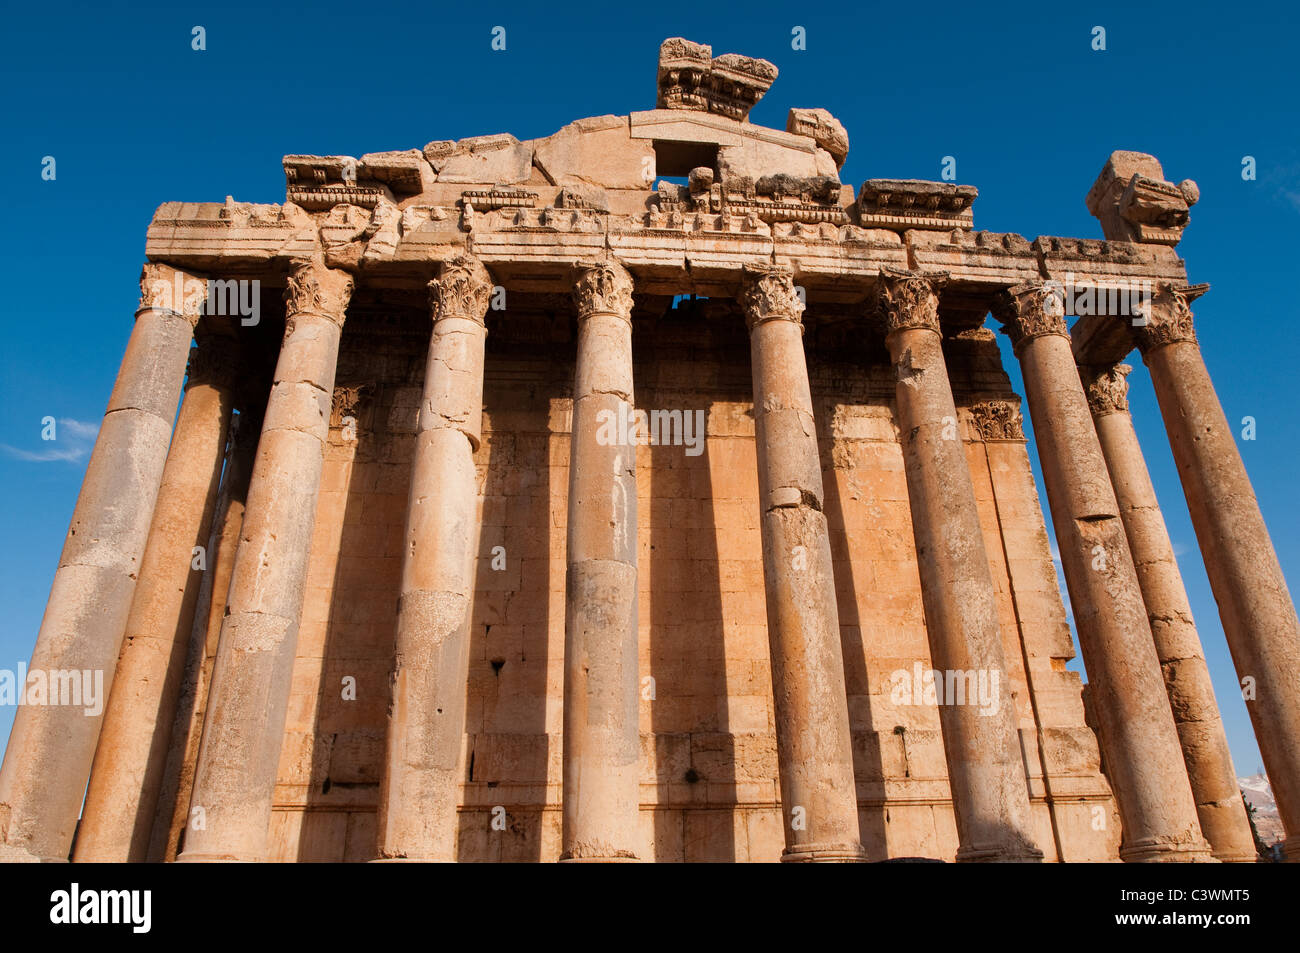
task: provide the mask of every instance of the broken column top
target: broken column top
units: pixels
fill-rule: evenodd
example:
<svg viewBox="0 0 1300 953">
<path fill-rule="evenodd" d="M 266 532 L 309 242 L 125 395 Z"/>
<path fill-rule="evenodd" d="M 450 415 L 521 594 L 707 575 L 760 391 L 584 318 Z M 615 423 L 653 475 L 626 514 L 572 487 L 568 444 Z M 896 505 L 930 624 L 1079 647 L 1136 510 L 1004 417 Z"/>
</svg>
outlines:
<svg viewBox="0 0 1300 953">
<path fill-rule="evenodd" d="M 1112 152 L 1085 200 L 1089 210 L 1101 223 L 1105 237 L 1110 240 L 1175 246 L 1189 220 L 1189 208 L 1199 200 L 1199 189 L 1193 180 L 1184 180 L 1176 185 L 1165 179 L 1161 164 L 1153 155 L 1123 150 Z"/>
<path fill-rule="evenodd" d="M 659 50 L 657 108 L 711 112 L 740 121 L 746 120 L 749 112 L 770 87 L 778 74 L 776 66 L 769 61 L 735 54 L 723 54 L 713 58 L 710 45 L 697 43 L 679 37 L 666 39 Z"/>
</svg>

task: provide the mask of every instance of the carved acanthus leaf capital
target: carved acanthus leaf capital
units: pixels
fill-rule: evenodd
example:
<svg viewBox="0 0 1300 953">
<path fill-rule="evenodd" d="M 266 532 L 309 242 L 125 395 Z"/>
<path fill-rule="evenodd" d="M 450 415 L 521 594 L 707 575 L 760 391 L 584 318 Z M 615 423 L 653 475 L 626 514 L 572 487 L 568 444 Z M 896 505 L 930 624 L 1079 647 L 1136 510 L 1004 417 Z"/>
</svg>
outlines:
<svg viewBox="0 0 1300 953">
<path fill-rule="evenodd" d="M 338 385 L 334 388 L 332 401 L 331 426 L 343 426 L 345 421 L 349 418 L 355 418 L 361 404 L 369 397 L 375 386 L 368 382 L 359 384 L 343 385 Z"/>
<path fill-rule="evenodd" d="M 1177 287 L 1170 281 L 1157 282 L 1144 316 L 1145 324 L 1135 320 L 1133 330 L 1137 346 L 1144 356 L 1152 350 L 1173 343 L 1197 343 L 1190 304 L 1209 289 L 1209 284 Z"/>
<path fill-rule="evenodd" d="M 1109 414 L 1127 412 L 1129 408 L 1127 398 L 1128 388 L 1127 375 L 1133 370 L 1130 365 L 1121 363 L 1107 366 L 1080 366 L 1080 373 L 1091 412 L 1094 417 L 1099 417 Z"/>
<path fill-rule="evenodd" d="M 345 320 L 347 307 L 354 288 L 352 276 L 344 271 L 328 268 L 316 261 L 300 261 L 294 265 L 289 275 L 285 294 L 287 331 L 292 329 L 294 316 L 302 314 L 315 314 L 326 318 L 341 326 Z"/>
<path fill-rule="evenodd" d="M 628 270 L 612 258 L 600 261 L 579 263 L 575 266 L 573 280 L 573 298 L 580 319 L 596 314 L 615 314 L 629 321 L 633 302 L 633 280 Z"/>
<path fill-rule="evenodd" d="M 972 405 L 970 409 L 972 421 L 982 440 L 986 442 L 998 440 L 1024 440 L 1023 419 L 1018 406 L 1014 401 L 992 400 Z"/>
<path fill-rule="evenodd" d="M 1053 335 L 1069 338 L 1065 314 L 1063 291 L 1059 286 L 1040 281 L 1026 282 L 1008 289 L 1002 295 L 995 309 L 996 315 L 1003 324 L 1003 330 L 1011 339 L 1014 352 L 1019 356 L 1024 345 L 1038 337 Z"/>
<path fill-rule="evenodd" d="M 159 310 L 172 312 L 186 318 L 192 326 L 197 324 L 206 302 L 208 288 L 207 281 L 165 264 L 155 263 L 144 263 L 140 279 L 140 310 Z"/>
<path fill-rule="evenodd" d="M 428 283 L 430 312 L 434 322 L 450 317 L 461 318 L 483 324 L 494 289 L 492 277 L 484 265 L 475 256 L 461 255 L 443 263 L 438 277 Z"/>
<path fill-rule="evenodd" d="M 790 273 L 782 271 L 745 267 L 739 299 L 745 315 L 747 325 L 751 330 L 758 325 L 770 320 L 785 320 L 800 324 L 805 305 Z"/>
<path fill-rule="evenodd" d="M 906 270 L 884 267 L 877 282 L 875 293 L 875 307 L 884 319 L 887 335 L 909 328 L 929 329 L 939 334 L 938 292 L 949 276 L 945 273 L 923 274 Z"/>
</svg>

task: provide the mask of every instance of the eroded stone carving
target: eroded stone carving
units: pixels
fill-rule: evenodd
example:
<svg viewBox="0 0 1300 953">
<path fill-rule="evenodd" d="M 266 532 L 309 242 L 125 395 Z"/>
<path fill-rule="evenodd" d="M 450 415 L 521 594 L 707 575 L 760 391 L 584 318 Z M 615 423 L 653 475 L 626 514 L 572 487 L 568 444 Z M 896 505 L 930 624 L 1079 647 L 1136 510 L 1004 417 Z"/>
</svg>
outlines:
<svg viewBox="0 0 1300 953">
<path fill-rule="evenodd" d="M 1079 369 L 1090 409 L 1094 417 L 1129 411 L 1127 398 L 1128 388 L 1127 376 L 1133 370 L 1131 365 L 1121 363 L 1109 366 L 1084 366 Z"/>
<path fill-rule="evenodd" d="M 924 274 L 900 269 L 884 268 L 876 285 L 874 299 L 876 311 L 883 317 L 887 335 L 906 328 L 924 328 L 939 332 L 940 326 L 938 311 L 938 290 L 946 283 L 948 276 L 943 273 Z"/>
<path fill-rule="evenodd" d="M 345 272 L 335 269 L 327 268 L 315 261 L 298 262 L 288 276 L 284 298 L 286 305 L 286 334 L 292 333 L 294 316 L 301 314 L 318 314 L 339 324 L 343 322 L 347 305 L 351 297 L 354 285 L 352 277 Z"/>
<path fill-rule="evenodd" d="M 843 124 L 824 108 L 806 108 L 792 107 L 787 116 L 786 131 L 812 138 L 833 157 L 837 168 L 842 168 L 849 150 L 849 138 Z"/>
<path fill-rule="evenodd" d="M 627 270 L 616 261 L 608 259 L 602 261 L 581 263 L 575 266 L 573 281 L 573 299 L 580 317 L 595 313 L 616 314 L 626 318 L 630 316 L 633 300 L 633 281 Z"/>
<path fill-rule="evenodd" d="M 744 121 L 753 106 L 771 86 L 778 74 L 776 66 L 765 60 L 733 54 L 724 54 L 713 58 L 710 46 L 679 38 L 669 38 L 660 47 L 658 78 L 658 108 L 706 111 Z"/>
<path fill-rule="evenodd" d="M 1199 187 L 1190 179 L 1176 185 L 1165 180 L 1160 163 L 1148 154 L 1126 151 L 1117 151 L 1112 153 L 1089 192 L 1086 201 L 1089 211 L 1098 218 L 1108 239 L 1173 246 L 1177 245 L 1189 220 L 1189 208 L 1199 200 Z"/>
<path fill-rule="evenodd" d="M 860 223 L 865 227 L 938 229 L 973 228 L 973 203 L 978 194 L 976 187 L 918 180 L 873 179 L 863 183 L 857 203 Z"/>
<path fill-rule="evenodd" d="M 1037 337 L 1048 335 L 1069 336 L 1062 293 L 1060 289 L 1040 281 L 1029 281 L 1011 288 L 1001 295 L 995 310 L 1004 325 L 1003 330 L 1010 338 L 1017 356 L 1026 343 Z"/>
<path fill-rule="evenodd" d="M 434 323 L 446 317 L 457 317 L 483 324 L 494 288 L 491 276 L 485 267 L 475 256 L 460 255 L 442 264 L 440 276 L 428 283 L 430 311 Z"/>
<path fill-rule="evenodd" d="M 757 324 L 770 320 L 787 320 L 800 324 L 805 305 L 790 273 L 781 271 L 748 267 L 744 269 L 739 300 L 744 311 L 747 324 L 751 329 Z"/>
<path fill-rule="evenodd" d="M 1210 289 L 1208 284 L 1179 287 L 1170 282 L 1157 282 L 1149 305 L 1146 324 L 1134 322 L 1133 332 L 1137 346 L 1144 355 L 1155 348 L 1174 343 L 1197 343 L 1190 303 Z"/>
<path fill-rule="evenodd" d="M 987 442 L 998 440 L 1024 440 L 1022 415 L 1017 404 L 1009 401 L 993 400 L 974 404 L 969 408 L 973 423 L 982 440 Z"/>
</svg>

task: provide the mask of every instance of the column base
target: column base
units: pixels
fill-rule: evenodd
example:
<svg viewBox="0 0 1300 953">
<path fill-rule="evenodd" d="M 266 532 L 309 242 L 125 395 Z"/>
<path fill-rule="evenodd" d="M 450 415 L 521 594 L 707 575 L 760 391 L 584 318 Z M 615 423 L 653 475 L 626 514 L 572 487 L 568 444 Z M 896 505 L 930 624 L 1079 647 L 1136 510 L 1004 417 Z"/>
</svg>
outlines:
<svg viewBox="0 0 1300 953">
<path fill-rule="evenodd" d="M 594 863 L 640 863 L 640 859 L 635 856 L 619 856 L 587 856 L 575 857 L 561 856 L 557 862 L 563 864 Z"/>
<path fill-rule="evenodd" d="M 65 857 L 44 857 L 33 853 L 22 847 L 6 844 L 0 844 L 0 863 L 69 863 L 69 859 Z"/>
<path fill-rule="evenodd" d="M 254 856 L 222 853 L 206 853 L 184 852 L 177 857 L 176 863 L 258 863 L 265 862 L 263 858 Z"/>
<path fill-rule="evenodd" d="M 784 850 L 780 859 L 781 863 L 866 863 L 868 859 L 865 850 L 858 844 L 812 844 L 788 847 Z"/>
<path fill-rule="evenodd" d="M 1258 861 L 1258 856 L 1255 852 L 1246 853 L 1225 851 L 1225 852 L 1213 854 L 1214 859 L 1222 863 L 1254 863 Z"/>
<path fill-rule="evenodd" d="M 397 857 L 391 858 L 379 857 L 366 862 L 370 864 L 412 863 L 427 864 L 453 864 L 457 861 L 430 857 Z"/>
<path fill-rule="evenodd" d="M 1215 863 L 1219 862 L 1210 852 L 1206 844 L 1171 843 L 1166 841 L 1153 842 L 1149 841 L 1127 846 L 1122 846 L 1119 852 L 1119 859 L 1125 863 Z"/>
<path fill-rule="evenodd" d="M 959 863 L 1042 863 L 1044 856 L 1042 850 L 1026 845 L 974 845 L 964 846 L 958 848 L 955 859 Z"/>
</svg>

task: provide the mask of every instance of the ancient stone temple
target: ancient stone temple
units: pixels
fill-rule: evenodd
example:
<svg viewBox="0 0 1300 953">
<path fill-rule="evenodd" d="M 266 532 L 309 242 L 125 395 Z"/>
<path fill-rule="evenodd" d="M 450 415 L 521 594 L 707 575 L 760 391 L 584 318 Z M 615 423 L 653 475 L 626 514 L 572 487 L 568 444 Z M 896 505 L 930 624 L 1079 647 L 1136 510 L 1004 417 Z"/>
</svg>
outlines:
<svg viewBox="0 0 1300 953">
<path fill-rule="evenodd" d="M 1176 251 L 1197 187 L 1170 184 L 1153 156 L 1113 152 L 1087 198 L 1105 240 L 977 232 L 973 186 L 909 180 L 840 181 L 849 135 L 825 109 L 791 108 L 784 131 L 751 124 L 747 113 L 777 78 L 773 64 L 673 38 L 661 46 L 655 109 L 578 120 L 541 140 L 489 135 L 361 156 L 285 156 L 285 203 L 164 203 L 148 229 L 140 306 L 70 527 L 32 659 L 32 671 L 102 670 L 112 690 L 102 716 L 55 704 L 20 707 L 0 774 L 0 856 L 54 860 L 858 861 L 910 857 L 976 861 L 1251 860 L 1255 855 L 1204 655 L 1124 397 L 1133 350 L 1148 364 L 1238 673 L 1256 686 L 1248 704 L 1294 857 L 1300 854 L 1300 627 L 1246 473 L 1197 347 L 1190 308 L 1199 295 Z M 1030 416 L 1089 684 L 1065 666 L 1075 654 L 1028 455 L 1021 411 Z M 1013 392 L 994 335 L 999 324 L 1022 367 L 1026 403 Z"/>
</svg>

